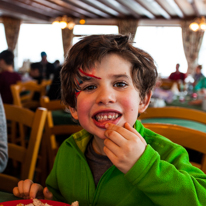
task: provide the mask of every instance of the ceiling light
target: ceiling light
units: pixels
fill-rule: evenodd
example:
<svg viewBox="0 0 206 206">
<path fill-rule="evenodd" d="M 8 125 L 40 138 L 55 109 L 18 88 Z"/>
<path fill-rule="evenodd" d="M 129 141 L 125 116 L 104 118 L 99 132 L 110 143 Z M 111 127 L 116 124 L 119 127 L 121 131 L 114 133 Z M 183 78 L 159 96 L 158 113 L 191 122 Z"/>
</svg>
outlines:
<svg viewBox="0 0 206 206">
<path fill-rule="evenodd" d="M 83 23 L 84 25 L 86 21 L 85 20 L 85 19 L 81 19 L 80 18 L 79 23 L 83 25 Z"/>
<path fill-rule="evenodd" d="M 59 23 L 61 28 L 63 29 L 66 28 L 67 24 L 68 23 L 64 21 L 60 21 Z"/>
<path fill-rule="evenodd" d="M 75 24 L 74 22 L 69 22 L 67 25 L 68 29 L 72 30 L 74 28 Z"/>
<path fill-rule="evenodd" d="M 61 29 L 65 29 L 67 28 L 71 30 L 74 28 L 75 24 L 73 19 L 65 15 L 62 17 L 58 17 L 53 21 L 52 25 L 53 25 L 57 26 L 56 25 L 60 26 Z"/>
<path fill-rule="evenodd" d="M 57 26 L 59 25 L 59 21 L 55 21 L 57 20 L 53 21 L 52 25 Z"/>
<path fill-rule="evenodd" d="M 199 25 L 195 22 L 194 22 L 190 24 L 189 28 L 194 31 L 197 31 L 199 29 Z"/>
<path fill-rule="evenodd" d="M 189 27 L 191 30 L 196 31 L 201 30 L 206 31 L 206 21 L 204 17 L 200 17 L 200 18 L 195 19 L 195 21 L 190 24 Z"/>
</svg>

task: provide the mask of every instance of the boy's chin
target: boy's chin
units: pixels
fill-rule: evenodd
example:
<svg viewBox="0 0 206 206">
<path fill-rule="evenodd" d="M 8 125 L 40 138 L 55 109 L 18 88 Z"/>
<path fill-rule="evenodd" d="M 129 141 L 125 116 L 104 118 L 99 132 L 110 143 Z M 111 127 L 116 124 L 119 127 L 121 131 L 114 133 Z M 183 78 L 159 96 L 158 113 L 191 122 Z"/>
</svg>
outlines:
<svg viewBox="0 0 206 206">
<path fill-rule="evenodd" d="M 107 138 L 104 133 L 106 132 L 104 131 L 101 132 L 93 134 L 96 138 L 104 140 Z"/>
</svg>

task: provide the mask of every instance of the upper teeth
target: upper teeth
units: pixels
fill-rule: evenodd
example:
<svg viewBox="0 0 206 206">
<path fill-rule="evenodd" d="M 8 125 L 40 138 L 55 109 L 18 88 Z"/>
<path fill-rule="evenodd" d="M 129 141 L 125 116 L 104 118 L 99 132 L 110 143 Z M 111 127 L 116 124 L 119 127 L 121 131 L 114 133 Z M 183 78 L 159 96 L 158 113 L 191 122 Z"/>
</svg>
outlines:
<svg viewBox="0 0 206 206">
<path fill-rule="evenodd" d="M 97 116 L 96 114 L 96 119 L 99 121 L 103 121 L 116 119 L 119 115 L 117 114 L 98 114 Z"/>
</svg>

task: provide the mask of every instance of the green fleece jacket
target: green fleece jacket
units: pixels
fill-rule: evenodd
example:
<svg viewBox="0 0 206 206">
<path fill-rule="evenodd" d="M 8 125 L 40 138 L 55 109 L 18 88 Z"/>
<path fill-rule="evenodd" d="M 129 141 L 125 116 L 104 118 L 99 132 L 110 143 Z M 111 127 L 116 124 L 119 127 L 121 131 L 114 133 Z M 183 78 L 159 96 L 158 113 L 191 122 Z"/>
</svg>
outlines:
<svg viewBox="0 0 206 206">
<path fill-rule="evenodd" d="M 55 200 L 65 202 L 70 204 L 74 201 L 78 200 L 81 206 L 136 206 L 150 206 L 154 205 L 171 206 L 206 206 L 206 175 L 200 170 L 190 164 L 187 152 L 183 147 L 171 142 L 170 140 L 143 127 L 144 126 L 137 120 L 135 127 L 148 144 L 144 152 L 140 158 L 129 171 L 125 174 L 118 170 L 114 165 L 105 172 L 101 178 L 96 189 L 91 171 L 88 165 L 84 154 L 87 145 L 92 135 L 84 130 L 74 134 L 63 143 L 59 149 L 58 153 L 55 160 L 54 166 L 46 181 L 47 186 L 53 194 Z"/>
</svg>

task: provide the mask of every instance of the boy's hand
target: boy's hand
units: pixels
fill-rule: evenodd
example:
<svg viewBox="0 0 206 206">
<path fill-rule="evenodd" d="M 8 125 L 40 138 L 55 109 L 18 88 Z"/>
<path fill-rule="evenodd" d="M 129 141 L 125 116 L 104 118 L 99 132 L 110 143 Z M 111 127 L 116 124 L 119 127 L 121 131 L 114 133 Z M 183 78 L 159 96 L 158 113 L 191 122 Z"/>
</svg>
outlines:
<svg viewBox="0 0 206 206">
<path fill-rule="evenodd" d="M 13 190 L 13 194 L 18 197 L 25 199 L 32 199 L 36 198 L 41 199 L 45 199 L 52 200 L 53 195 L 52 195 L 51 191 L 50 193 L 47 187 L 43 188 L 40 184 L 35 183 L 34 184 L 32 180 L 26 179 L 27 180 L 22 180 L 18 182 L 18 187 L 14 187 Z"/>
<path fill-rule="evenodd" d="M 118 169 L 124 173 L 127 173 L 143 153 L 146 147 L 146 142 L 142 136 L 133 128 L 127 123 L 125 123 L 124 128 L 116 125 L 110 123 L 106 125 L 107 130 L 105 132 L 105 136 L 109 138 L 104 140 L 105 148 L 104 146 L 104 151 L 105 153 L 112 162 Z"/>
</svg>

